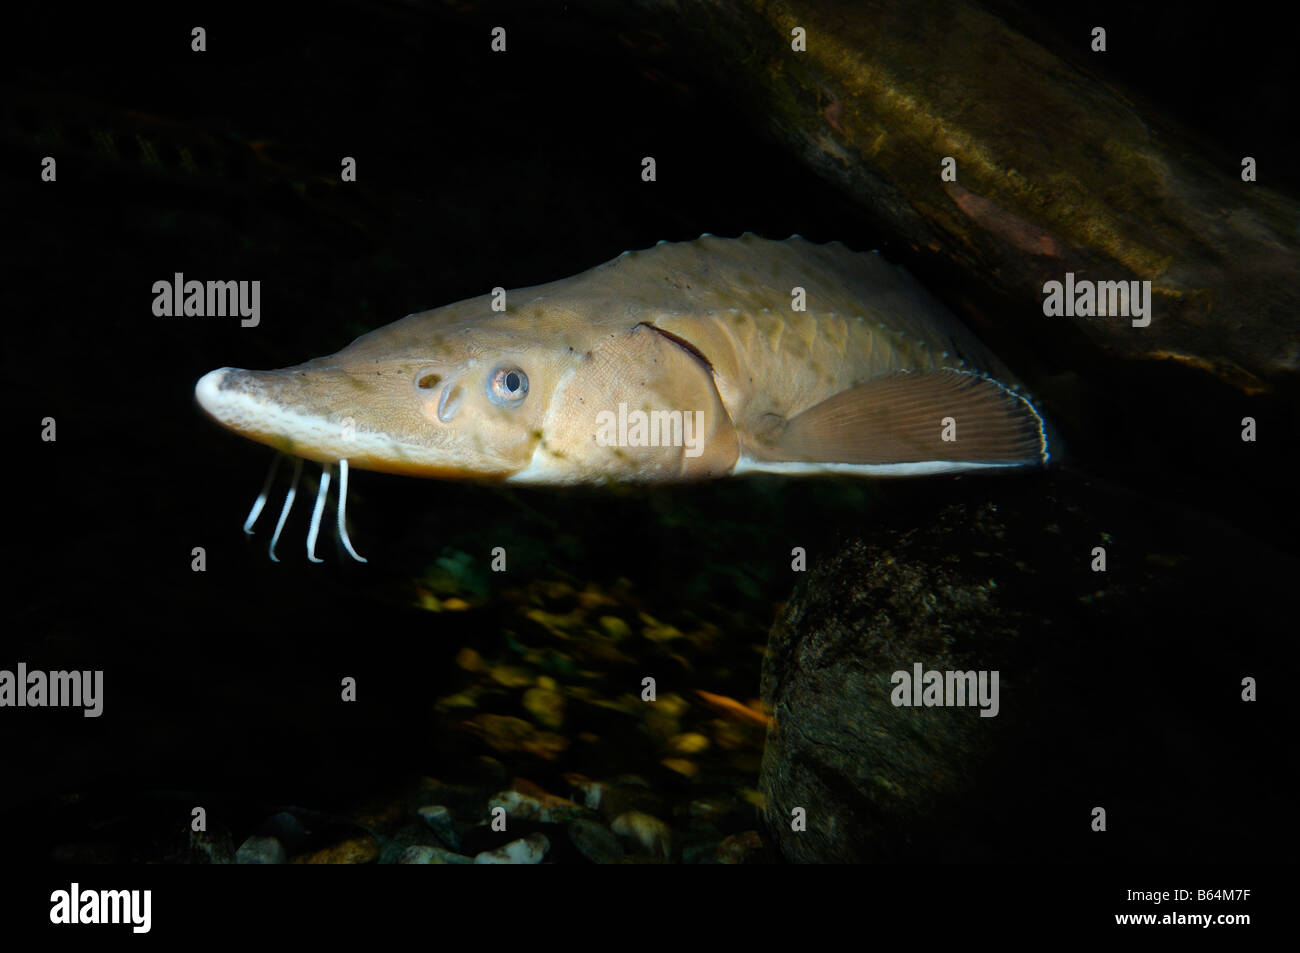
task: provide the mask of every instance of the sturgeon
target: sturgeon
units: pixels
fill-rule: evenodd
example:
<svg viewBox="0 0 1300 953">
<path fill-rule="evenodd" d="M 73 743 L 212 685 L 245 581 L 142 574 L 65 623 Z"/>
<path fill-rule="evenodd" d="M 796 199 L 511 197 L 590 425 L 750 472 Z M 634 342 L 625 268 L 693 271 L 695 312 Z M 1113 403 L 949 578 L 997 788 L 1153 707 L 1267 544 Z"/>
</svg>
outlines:
<svg viewBox="0 0 1300 953">
<path fill-rule="evenodd" d="M 818 245 L 797 236 L 774 242 L 748 233 L 735 240 L 711 236 L 629 252 L 574 277 L 508 293 L 503 311 L 489 294 L 408 316 L 361 337 L 333 355 L 271 372 L 224 367 L 204 375 L 195 386 L 198 404 L 222 426 L 297 458 L 294 486 L 304 458 L 325 467 L 312 522 L 310 557 L 332 468 L 339 467 L 339 532 L 350 553 L 343 517 L 348 466 L 421 477 L 490 479 L 543 484 L 691 481 L 756 471 L 790 474 L 845 473 L 886 476 L 1042 465 L 1050 458 L 1044 418 L 1005 366 L 913 278 L 875 253 L 856 253 L 839 243 Z M 250 531 L 270 488 L 270 477 L 245 528 Z M 275 537 L 293 501 L 291 488 Z"/>
</svg>

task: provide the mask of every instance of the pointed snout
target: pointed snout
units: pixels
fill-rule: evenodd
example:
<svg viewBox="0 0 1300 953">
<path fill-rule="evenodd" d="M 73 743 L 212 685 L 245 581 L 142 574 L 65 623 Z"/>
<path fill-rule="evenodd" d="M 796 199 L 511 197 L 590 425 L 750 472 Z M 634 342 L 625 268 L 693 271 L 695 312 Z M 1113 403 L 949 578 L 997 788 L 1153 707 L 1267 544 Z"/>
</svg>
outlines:
<svg viewBox="0 0 1300 953">
<path fill-rule="evenodd" d="M 340 391 L 347 391 L 346 376 L 342 371 L 313 369 L 310 373 L 294 368 L 272 371 L 252 371 L 239 368 L 225 367 L 206 373 L 195 385 L 195 396 L 201 408 L 222 426 L 248 438 L 270 445 L 281 451 L 325 463 L 332 463 L 358 455 L 362 448 L 355 444 L 355 424 L 337 398 Z"/>
<path fill-rule="evenodd" d="M 401 383 L 386 389 L 383 377 L 347 371 L 327 359 L 278 370 L 256 371 L 225 367 L 206 373 L 195 385 L 195 396 L 202 410 L 226 429 L 289 454 L 330 465 L 344 459 L 357 468 L 415 476 L 501 478 L 515 468 L 473 446 L 473 435 L 456 434 L 444 424 L 433 424 L 416 412 L 408 373 L 386 378 Z"/>
<path fill-rule="evenodd" d="M 241 373 L 239 369 L 224 367 L 210 372 L 201 377 L 195 387 L 195 396 L 202 409 L 219 422 L 225 423 L 222 417 L 223 408 L 222 391 L 223 382 L 228 374 Z"/>
</svg>

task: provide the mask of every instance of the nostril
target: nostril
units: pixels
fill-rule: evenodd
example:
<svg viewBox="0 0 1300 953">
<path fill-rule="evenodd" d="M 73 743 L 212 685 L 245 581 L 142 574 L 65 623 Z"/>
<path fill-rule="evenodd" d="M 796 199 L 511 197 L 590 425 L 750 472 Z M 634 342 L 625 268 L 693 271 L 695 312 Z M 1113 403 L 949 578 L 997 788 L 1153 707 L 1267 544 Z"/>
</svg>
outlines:
<svg viewBox="0 0 1300 953">
<path fill-rule="evenodd" d="M 424 373 L 417 378 L 416 386 L 421 389 L 430 390 L 436 387 L 442 380 L 441 376 L 435 373 Z"/>
<path fill-rule="evenodd" d="M 459 384 L 449 383 L 443 390 L 438 404 L 437 415 L 442 422 L 449 423 L 454 417 L 460 408 L 462 402 L 463 392 Z"/>
</svg>

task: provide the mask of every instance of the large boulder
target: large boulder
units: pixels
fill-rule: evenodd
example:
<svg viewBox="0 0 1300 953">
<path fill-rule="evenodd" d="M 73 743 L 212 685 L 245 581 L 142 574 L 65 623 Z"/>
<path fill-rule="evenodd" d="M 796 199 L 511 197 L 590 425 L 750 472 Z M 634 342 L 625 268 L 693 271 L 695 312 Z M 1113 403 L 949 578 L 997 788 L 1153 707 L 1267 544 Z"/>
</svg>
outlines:
<svg viewBox="0 0 1300 953">
<path fill-rule="evenodd" d="M 1262 835 L 1255 821 L 1287 803 L 1289 759 L 1274 751 L 1282 708 L 1242 701 L 1242 678 L 1254 677 L 1283 690 L 1284 618 L 1297 562 L 1200 514 L 1065 473 L 1044 477 L 963 481 L 901 492 L 884 522 L 823 555 L 810 554 L 811 567 L 773 627 L 762 679 L 762 698 L 773 714 L 760 778 L 769 833 L 791 861 L 1178 859 L 1227 858 Z M 980 707 L 898 707 L 896 671 L 912 675 L 918 664 L 924 672 L 998 672 L 996 716 L 982 716 Z M 1106 810 L 1106 832 L 1092 831 L 1096 807 Z M 1106 571 L 1094 570 L 1096 546 L 1105 549 Z M 797 808 L 806 811 L 806 830 L 795 830 Z"/>
</svg>

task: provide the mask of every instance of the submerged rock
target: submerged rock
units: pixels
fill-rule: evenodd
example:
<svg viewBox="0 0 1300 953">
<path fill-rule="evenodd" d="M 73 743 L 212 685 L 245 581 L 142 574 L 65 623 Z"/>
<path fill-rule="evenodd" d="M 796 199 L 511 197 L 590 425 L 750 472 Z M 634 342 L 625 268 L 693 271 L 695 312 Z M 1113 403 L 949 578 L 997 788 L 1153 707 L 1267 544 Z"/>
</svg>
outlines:
<svg viewBox="0 0 1300 953">
<path fill-rule="evenodd" d="M 539 864 L 551 846 L 549 840 L 544 834 L 534 833 L 524 838 L 510 842 L 494 850 L 481 852 L 474 857 L 474 864 Z"/>
<path fill-rule="evenodd" d="M 443 844 L 454 850 L 459 849 L 460 845 L 460 834 L 448 808 L 441 805 L 429 805 L 419 808 L 418 812 Z"/>
<path fill-rule="evenodd" d="M 1293 387 L 1300 364 L 1300 261 L 1293 242 L 1300 206 L 1273 181 L 1243 185 L 1240 155 L 1225 155 L 1178 128 L 1172 116 L 1154 112 L 1119 90 L 1119 76 L 1095 78 L 1099 56 L 1084 71 L 1061 57 L 1079 48 L 1075 36 L 1049 51 L 982 4 L 960 0 L 882 0 L 870 4 L 720 0 L 676 6 L 669 48 L 686 51 L 731 92 L 735 106 L 883 222 L 930 268 L 934 261 L 1018 303 L 996 318 L 1020 322 L 1026 338 L 1040 335 L 1046 281 L 1064 282 L 1067 273 L 1101 281 L 1151 281 L 1155 319 L 1134 327 L 1129 319 L 1076 316 L 1073 308 L 1056 319 L 1118 358 L 1176 362 L 1252 393 L 1284 380 Z M 638 0 L 618 8 L 646 10 L 653 40 L 664 46 L 659 0 Z M 806 50 L 792 54 L 791 29 L 806 30 Z M 951 159 L 956 179 L 941 180 L 941 160 Z"/>
<path fill-rule="evenodd" d="M 615 863 L 622 859 L 625 853 L 618 838 L 603 824 L 591 820 L 578 819 L 570 823 L 567 828 L 570 840 L 582 855 L 591 862 L 599 864 Z"/>
<path fill-rule="evenodd" d="M 672 835 L 669 826 L 659 818 L 639 811 L 629 811 L 616 817 L 611 825 L 613 833 L 638 847 L 646 855 L 665 861 L 671 858 Z"/>
<path fill-rule="evenodd" d="M 235 859 L 237 864 L 284 864 L 288 861 L 286 850 L 277 838 L 265 836 L 252 836 L 245 840 L 236 851 Z"/>
<path fill-rule="evenodd" d="M 258 829 L 256 833 L 265 837 L 272 837 L 282 844 L 288 853 L 296 853 L 301 850 L 310 842 L 311 833 L 300 819 L 288 811 L 281 811 L 268 818 Z"/>
<path fill-rule="evenodd" d="M 1291 604 L 1279 580 L 1298 577 L 1296 562 L 1201 514 L 1060 472 L 1047 477 L 951 483 L 944 503 L 904 494 L 883 525 L 810 562 L 810 570 L 773 628 L 762 678 L 763 700 L 774 714 L 761 771 L 765 819 L 775 845 L 792 861 L 1081 860 L 1120 855 L 1150 859 L 1231 856 L 1244 818 L 1287 795 L 1281 764 L 1254 751 L 1235 727 L 1258 711 L 1241 700 L 1242 678 L 1270 668 L 1280 608 Z M 1093 808 L 1103 807 L 1124 834 L 1091 835 Z M 1204 752 L 1214 752 L 1214 773 L 1237 783 L 1237 791 L 1206 787 Z"/>
<path fill-rule="evenodd" d="M 374 837 L 366 835 L 349 838 L 338 843 L 294 858 L 293 864 L 368 864 L 376 861 L 380 855 L 380 848 Z"/>
<path fill-rule="evenodd" d="M 551 686 L 541 685 L 531 688 L 524 693 L 522 703 L 525 709 L 541 724 L 547 728 L 557 730 L 563 727 L 565 704 L 565 700 L 562 693 L 554 689 L 552 680 L 547 679 Z"/>
<path fill-rule="evenodd" d="M 470 864 L 475 861 L 471 858 L 436 846 L 424 845 L 415 845 L 405 849 L 396 863 L 403 864 Z"/>
<path fill-rule="evenodd" d="M 188 831 L 188 849 L 183 855 L 185 862 L 201 864 L 229 864 L 235 862 L 235 851 L 230 832 L 223 827 L 215 826 L 207 831 Z"/>
<path fill-rule="evenodd" d="M 482 714 L 464 723 L 466 729 L 480 737 L 500 753 L 524 753 L 548 760 L 553 760 L 569 746 L 569 740 L 558 733 L 538 730 L 524 720 L 509 716 Z"/>
<path fill-rule="evenodd" d="M 751 830 L 728 836 L 717 847 L 713 856 L 715 862 L 721 864 L 738 864 L 762 862 L 763 841 L 759 832 Z"/>
<path fill-rule="evenodd" d="M 501 807 L 511 819 L 531 820 L 546 823 L 562 823 L 582 816 L 588 813 L 587 809 L 571 801 L 548 793 L 531 785 L 517 782 L 515 788 L 497 793 L 490 798 L 488 804 L 489 812 Z"/>
</svg>

